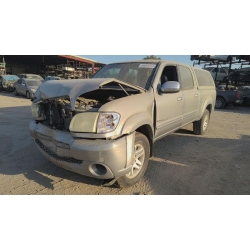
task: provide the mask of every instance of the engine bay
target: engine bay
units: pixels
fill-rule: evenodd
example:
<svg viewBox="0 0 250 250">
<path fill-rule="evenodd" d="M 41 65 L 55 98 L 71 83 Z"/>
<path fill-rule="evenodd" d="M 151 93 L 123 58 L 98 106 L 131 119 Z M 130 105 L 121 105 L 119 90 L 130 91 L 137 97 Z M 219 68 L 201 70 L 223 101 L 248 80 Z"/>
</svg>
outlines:
<svg viewBox="0 0 250 250">
<path fill-rule="evenodd" d="M 123 91 L 107 90 L 108 89 L 103 90 L 99 89 L 82 95 L 77 98 L 75 104 L 74 109 L 72 109 L 70 99 L 68 98 L 59 98 L 43 100 L 37 103 L 38 107 L 39 119 L 35 119 L 41 123 L 52 128 L 60 130 L 69 131 L 69 126 L 72 119 L 75 115 L 80 113 L 87 112 L 96 112 L 106 103 L 127 96 Z"/>
</svg>

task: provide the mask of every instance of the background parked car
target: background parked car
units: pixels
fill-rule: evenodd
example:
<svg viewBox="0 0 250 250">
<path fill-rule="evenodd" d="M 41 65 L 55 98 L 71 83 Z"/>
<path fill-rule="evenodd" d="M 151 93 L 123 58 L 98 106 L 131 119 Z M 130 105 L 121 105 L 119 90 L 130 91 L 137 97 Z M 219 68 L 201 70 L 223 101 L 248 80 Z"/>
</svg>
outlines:
<svg viewBox="0 0 250 250">
<path fill-rule="evenodd" d="M 217 83 L 215 83 L 216 89 L 221 90 L 225 90 L 225 87 Z"/>
<path fill-rule="evenodd" d="M 217 89 L 216 92 L 216 99 L 215 108 L 218 109 L 222 109 L 226 107 L 227 105 L 231 104 L 233 105 L 239 102 L 242 98 L 242 93 L 240 91 L 230 90 L 223 90 Z"/>
<path fill-rule="evenodd" d="M 14 83 L 14 93 L 17 97 L 17 95 L 21 95 L 25 96 L 29 99 L 33 99 L 34 98 L 34 94 L 38 88 L 41 84 L 42 82 L 41 80 L 33 79 L 26 79 L 22 78 L 20 79 Z"/>
<path fill-rule="evenodd" d="M 46 76 L 44 81 L 51 80 L 61 80 L 64 79 L 58 76 Z"/>
<path fill-rule="evenodd" d="M 35 74 L 30 74 L 23 73 L 16 75 L 20 78 L 29 79 L 36 79 L 41 81 L 45 80 L 40 76 Z"/>
<path fill-rule="evenodd" d="M 244 106 L 250 105 L 250 86 L 242 86 L 239 88 L 237 89 L 242 93 L 242 97 L 241 104 L 242 102 Z"/>
<path fill-rule="evenodd" d="M 229 82 L 234 83 L 234 84 L 239 86 L 240 85 L 243 83 L 244 84 L 250 83 L 250 68 L 248 67 L 244 68 L 235 70 L 229 74 L 229 75 L 225 77 L 223 81 L 225 82 Z"/>
<path fill-rule="evenodd" d="M 19 78 L 18 76 L 14 75 L 1 75 L 0 78 L 0 91 L 4 90 L 7 91 L 12 92 L 14 89 L 13 85 Z"/>
<path fill-rule="evenodd" d="M 217 82 L 223 82 L 223 81 L 227 75 L 227 72 L 228 68 L 218 68 L 217 70 L 217 67 L 207 67 L 202 69 L 209 71 L 211 74 L 214 80 L 215 80 L 215 75 L 216 77 L 216 83 Z M 217 77 L 216 75 L 216 71 L 217 73 Z"/>
</svg>

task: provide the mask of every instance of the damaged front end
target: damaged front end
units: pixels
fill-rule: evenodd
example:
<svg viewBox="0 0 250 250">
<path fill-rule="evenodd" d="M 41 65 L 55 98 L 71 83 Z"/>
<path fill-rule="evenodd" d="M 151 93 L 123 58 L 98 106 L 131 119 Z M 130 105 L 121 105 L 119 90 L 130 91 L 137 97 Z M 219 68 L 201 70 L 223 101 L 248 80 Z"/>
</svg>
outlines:
<svg viewBox="0 0 250 250">
<path fill-rule="evenodd" d="M 14 90 L 14 84 L 16 80 L 3 80 L 2 85 L 3 89 L 9 92 L 15 91 Z"/>
<path fill-rule="evenodd" d="M 144 91 L 140 88 L 120 81 L 116 79 L 89 79 L 85 80 L 59 81 L 43 83 L 35 94 L 36 99 L 32 102 L 32 114 L 34 119 L 38 122 L 57 130 L 69 131 L 73 132 L 75 137 L 79 137 L 78 133 L 87 133 L 102 134 L 99 138 L 104 138 L 103 134 L 105 134 L 109 137 L 111 136 L 106 134 L 114 131 L 120 119 L 120 114 L 113 112 L 104 113 L 98 111 L 102 106 L 108 103 L 127 96 L 137 94 Z M 97 138 L 97 137 L 92 134 L 92 138 Z M 89 139 L 90 135 L 84 135 Z M 80 136 L 84 137 L 83 134 Z"/>
<path fill-rule="evenodd" d="M 117 126 L 121 117 L 119 113 L 100 110 L 104 105 L 129 95 L 138 94 L 144 91 L 138 88 L 122 83 L 115 79 L 88 79 L 82 80 L 50 81 L 41 85 L 35 95 L 36 99 L 32 103 L 32 115 L 34 119 L 30 125 L 30 131 L 39 149 L 45 157 L 55 164 L 66 169 L 84 175 L 104 179 L 112 179 L 123 175 L 129 172 L 133 163 L 134 141 L 135 132 L 128 135 L 123 135 L 116 131 Z"/>
<path fill-rule="evenodd" d="M 75 103 L 74 109 L 72 109 L 70 99 L 66 97 L 64 98 L 57 98 L 46 100 L 35 100 L 32 104 L 31 109 L 32 107 L 32 115 L 34 119 L 38 122 L 47 126 L 54 129 L 65 131 L 69 131 L 70 124 L 74 116 L 81 113 L 88 112 L 97 112 L 99 108 L 103 105 L 96 100 L 86 99 L 82 97 L 78 97 Z M 90 132 L 89 130 L 85 132 Z M 92 132 L 94 132 L 92 128 Z"/>
</svg>

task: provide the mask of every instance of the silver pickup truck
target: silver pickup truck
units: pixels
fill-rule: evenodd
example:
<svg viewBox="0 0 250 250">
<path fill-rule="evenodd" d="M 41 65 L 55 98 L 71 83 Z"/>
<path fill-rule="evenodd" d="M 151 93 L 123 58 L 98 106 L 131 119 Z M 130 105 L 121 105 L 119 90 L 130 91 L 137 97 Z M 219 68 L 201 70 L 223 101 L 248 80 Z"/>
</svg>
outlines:
<svg viewBox="0 0 250 250">
<path fill-rule="evenodd" d="M 208 71 L 171 61 L 151 60 L 141 60 L 109 64 L 101 69 L 90 79 L 66 80 L 47 81 L 40 86 L 35 94 L 36 99 L 32 103 L 32 111 L 33 119 L 30 124 L 30 132 L 42 154 L 55 165 L 80 174 L 101 179 L 106 179 L 108 184 L 118 183 L 120 187 L 128 187 L 138 182 L 144 174 L 147 168 L 149 159 L 152 155 L 154 142 L 192 122 L 194 133 L 200 135 L 206 132 L 211 114 L 214 109 L 216 97 L 215 85 L 211 75 Z"/>
</svg>

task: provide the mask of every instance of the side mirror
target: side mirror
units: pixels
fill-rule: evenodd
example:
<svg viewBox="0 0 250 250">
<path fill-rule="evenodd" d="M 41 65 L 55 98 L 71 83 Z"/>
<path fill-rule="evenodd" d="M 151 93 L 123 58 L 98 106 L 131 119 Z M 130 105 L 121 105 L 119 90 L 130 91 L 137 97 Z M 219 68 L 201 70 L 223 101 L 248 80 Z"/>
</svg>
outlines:
<svg viewBox="0 0 250 250">
<path fill-rule="evenodd" d="M 180 91 L 181 87 L 179 82 L 175 81 L 169 81 L 167 82 L 166 82 L 161 86 L 160 93 L 176 93 Z"/>
</svg>

